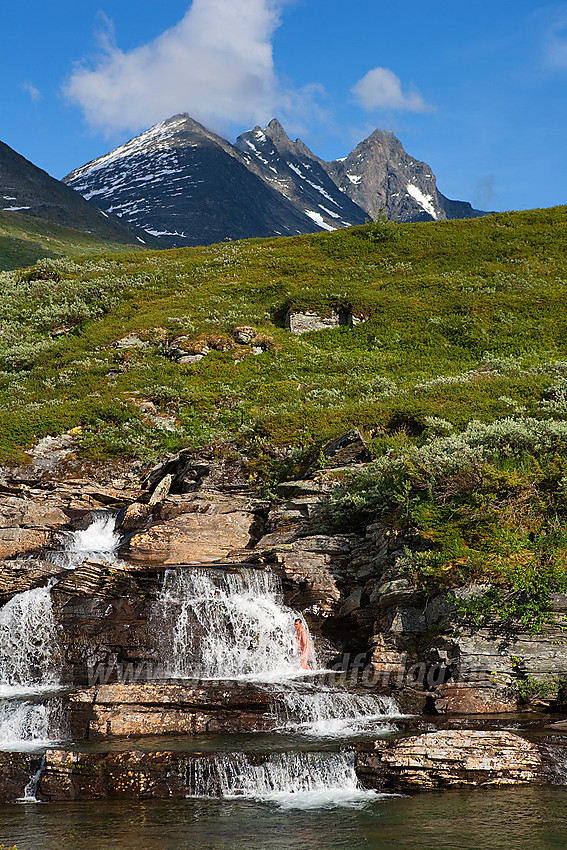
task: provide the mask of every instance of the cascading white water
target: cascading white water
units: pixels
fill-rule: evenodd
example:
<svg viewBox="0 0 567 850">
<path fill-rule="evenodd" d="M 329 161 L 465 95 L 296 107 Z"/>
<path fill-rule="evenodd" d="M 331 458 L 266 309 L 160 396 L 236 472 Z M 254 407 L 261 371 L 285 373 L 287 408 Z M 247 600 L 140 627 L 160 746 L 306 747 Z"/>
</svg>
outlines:
<svg viewBox="0 0 567 850">
<path fill-rule="evenodd" d="M 366 790 L 361 787 L 356 776 L 354 753 L 288 752 L 273 755 L 260 763 L 251 763 L 244 753 L 223 754 L 208 758 L 196 758 L 187 763 L 187 783 L 190 797 L 221 797 L 225 798 L 242 797 L 274 802 L 285 808 L 315 808 L 332 805 L 351 805 L 364 803 L 379 796 L 376 792 Z"/>
<path fill-rule="evenodd" d="M 39 702 L 33 702 L 26 700 L 0 700 L 0 750 L 18 750 L 35 749 L 50 745 L 62 737 L 61 731 L 64 721 L 61 699 L 54 698 Z"/>
<path fill-rule="evenodd" d="M 278 731 L 298 733 L 314 737 L 335 738 L 360 735 L 370 731 L 374 735 L 385 734 L 392 729 L 387 720 L 401 715 L 393 698 L 367 694 L 354 694 L 336 687 L 298 681 L 303 676 L 293 624 L 297 614 L 283 604 L 279 580 L 271 571 L 243 570 L 234 574 L 206 568 L 167 571 L 158 602 L 155 629 L 160 645 L 160 656 L 166 660 L 168 675 L 181 678 L 245 679 L 263 682 L 286 682 L 279 693 L 273 709 Z M 316 661 L 313 651 L 309 661 L 316 670 Z"/>
<path fill-rule="evenodd" d="M 290 684 L 273 707 L 280 731 L 299 732 L 313 737 L 338 738 L 352 737 L 371 730 L 373 735 L 385 734 L 394 729 L 389 721 L 402 716 L 393 697 L 370 694 L 354 694 L 347 691 L 322 686 Z"/>
<path fill-rule="evenodd" d="M 265 681 L 281 680 L 302 674 L 294 627 L 295 612 L 283 604 L 280 585 L 276 576 L 268 571 L 247 570 L 237 573 L 222 572 L 211 569 L 185 569 L 166 573 L 163 589 L 158 601 L 157 618 L 170 617 L 170 626 L 160 629 L 163 655 L 169 667 L 170 675 L 178 677 L 228 678 L 232 679 L 247 678 Z M 309 661 L 313 669 L 318 665 L 312 649 Z"/>
<path fill-rule="evenodd" d="M 46 698 L 58 690 L 61 660 L 58 645 L 57 627 L 53 613 L 49 587 L 32 589 L 16 595 L 0 610 L 0 748 L 9 749 L 41 746 L 61 736 L 61 700 Z"/>
<path fill-rule="evenodd" d="M 47 587 L 31 589 L 16 595 L 0 609 L 0 695 L 2 688 L 35 688 L 39 686 L 48 687 L 58 684 L 60 660 L 57 637 L 57 627 L 53 614 L 50 591 Z"/>
<path fill-rule="evenodd" d="M 116 514 L 105 513 L 100 515 L 94 514 L 91 522 L 86 528 L 63 533 L 60 538 L 64 548 L 56 553 L 51 553 L 51 561 L 66 569 L 74 569 L 86 560 L 93 559 L 111 562 L 121 541 L 121 536 L 116 527 Z"/>
</svg>

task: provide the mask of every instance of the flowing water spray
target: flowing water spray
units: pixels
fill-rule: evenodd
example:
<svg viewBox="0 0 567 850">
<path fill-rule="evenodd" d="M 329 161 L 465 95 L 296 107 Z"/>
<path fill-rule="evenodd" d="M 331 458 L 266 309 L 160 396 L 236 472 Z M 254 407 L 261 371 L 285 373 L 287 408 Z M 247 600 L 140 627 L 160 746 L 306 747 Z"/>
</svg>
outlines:
<svg viewBox="0 0 567 850">
<path fill-rule="evenodd" d="M 115 559 L 115 553 L 121 542 L 121 536 L 116 527 L 116 515 L 106 512 L 99 515 L 94 514 L 92 519 L 87 527 L 71 532 L 65 532 L 60 538 L 64 548 L 59 552 L 51 554 L 51 560 L 62 568 L 74 569 L 86 560 L 93 559 L 111 562 Z"/>
<path fill-rule="evenodd" d="M 57 627 L 52 608 L 50 589 L 44 586 L 15 595 L 0 611 L 0 746 L 4 749 L 38 746 L 60 736 L 62 707 L 59 699 L 46 699 L 59 689 L 61 659 L 58 646 Z"/>
<path fill-rule="evenodd" d="M 50 587 L 32 589 L 16 595 L 0 610 L 0 746 L 4 749 L 20 749 L 41 747 L 63 738 L 64 728 L 63 706 L 60 699 L 49 696 L 60 690 L 61 658 L 59 648 L 58 629 L 53 612 Z M 62 540 L 64 547 L 63 551 L 51 554 L 52 562 L 71 570 L 90 557 L 111 561 L 121 539 L 115 528 L 116 518 L 114 514 L 106 513 L 94 516 L 87 527 L 65 535 Z"/>
<path fill-rule="evenodd" d="M 363 804 L 380 796 L 375 792 L 366 790 L 361 787 L 356 775 L 354 753 L 289 752 L 272 755 L 260 763 L 251 763 L 244 753 L 237 753 L 218 755 L 211 758 L 194 758 L 187 763 L 187 783 L 190 796 L 201 797 L 248 798 L 276 803 L 285 808 L 318 808 L 322 806 Z"/>
<path fill-rule="evenodd" d="M 237 574 L 210 569 L 188 569 L 181 571 L 167 571 L 157 608 L 158 631 L 162 634 L 162 653 L 170 667 L 170 675 L 183 678 L 199 677 L 236 679 L 247 678 L 265 681 L 277 681 L 302 674 L 293 624 L 296 614 L 281 600 L 281 586 L 276 576 L 270 572 L 257 570 L 243 570 Z M 168 627 L 160 628 L 160 618 L 170 618 Z M 309 660 L 314 669 L 317 663 L 313 650 Z"/>
<path fill-rule="evenodd" d="M 58 630 L 53 612 L 50 587 L 32 589 L 16 595 L 0 610 L 0 746 L 4 749 L 36 748 L 62 738 L 64 725 L 61 699 L 47 697 L 60 689 L 61 656 L 59 651 Z M 62 540 L 64 551 L 51 554 L 52 562 L 71 570 L 88 558 L 112 560 L 121 539 L 115 528 L 116 518 L 113 513 L 96 514 L 86 528 L 65 534 Z"/>
<path fill-rule="evenodd" d="M 336 688 L 301 683 L 289 685 L 274 705 L 273 710 L 280 731 L 297 732 L 317 738 L 341 738 L 357 736 L 371 731 L 373 736 L 385 734 L 393 730 L 392 721 L 402 716 L 393 697 L 370 694 L 356 694 Z"/>
</svg>

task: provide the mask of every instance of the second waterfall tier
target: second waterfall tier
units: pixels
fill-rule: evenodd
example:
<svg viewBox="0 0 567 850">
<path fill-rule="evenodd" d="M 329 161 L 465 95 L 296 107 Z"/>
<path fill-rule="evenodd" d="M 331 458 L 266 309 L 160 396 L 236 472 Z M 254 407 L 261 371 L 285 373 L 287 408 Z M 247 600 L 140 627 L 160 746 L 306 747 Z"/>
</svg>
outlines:
<svg viewBox="0 0 567 850">
<path fill-rule="evenodd" d="M 161 655 L 171 676 L 182 678 L 249 679 L 263 681 L 279 681 L 303 674 L 294 628 L 295 612 L 284 604 L 279 579 L 271 572 L 256 570 L 226 572 L 215 569 L 200 568 L 166 572 L 163 589 L 157 604 L 154 625 Z M 317 659 L 310 639 L 310 669 L 317 670 Z"/>
</svg>

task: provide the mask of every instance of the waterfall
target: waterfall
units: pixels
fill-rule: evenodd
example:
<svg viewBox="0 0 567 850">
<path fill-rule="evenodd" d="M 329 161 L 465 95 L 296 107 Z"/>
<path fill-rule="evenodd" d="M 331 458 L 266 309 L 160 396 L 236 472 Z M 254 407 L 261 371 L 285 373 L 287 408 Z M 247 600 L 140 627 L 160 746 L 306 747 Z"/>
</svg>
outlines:
<svg viewBox="0 0 567 850">
<path fill-rule="evenodd" d="M 87 527 L 71 532 L 64 532 L 60 534 L 60 540 L 64 548 L 59 552 L 51 554 L 51 561 L 66 569 L 74 569 L 86 560 L 95 559 L 110 562 L 114 561 L 114 554 L 121 542 L 121 536 L 116 527 L 116 514 L 105 512 L 97 514 L 93 512 L 91 521 Z"/>
<path fill-rule="evenodd" d="M 293 624 L 297 614 L 283 604 L 280 583 L 277 576 L 268 571 L 244 569 L 231 573 L 212 568 L 168 570 L 158 602 L 153 624 L 160 655 L 167 665 L 167 675 L 178 678 L 243 679 L 267 683 L 286 683 L 280 688 L 272 710 L 277 731 L 321 738 L 341 738 L 367 734 L 382 735 L 392 730 L 391 720 L 401 715 L 393 698 L 369 694 L 355 694 L 343 689 L 304 681 Z M 317 672 L 316 657 L 312 650 L 309 663 Z"/>
<path fill-rule="evenodd" d="M 38 802 L 36 795 L 37 789 L 42 775 L 45 769 L 46 763 L 46 755 L 44 754 L 39 767 L 35 774 L 33 774 L 24 789 L 23 795 L 19 798 L 18 802 Z"/>
<path fill-rule="evenodd" d="M 319 808 L 323 806 L 363 804 L 381 795 L 361 787 L 356 776 L 354 754 L 346 752 L 336 753 L 310 752 L 288 752 L 274 755 L 259 763 L 252 763 L 243 752 L 191 759 L 187 765 L 187 783 L 189 796 L 230 798 L 241 797 L 273 802 L 285 808 Z"/>
<path fill-rule="evenodd" d="M 246 569 L 236 573 L 201 568 L 167 572 L 157 608 L 157 631 L 161 636 L 162 657 L 168 660 L 170 675 L 183 678 L 197 677 L 238 679 L 247 678 L 265 681 L 274 681 L 302 675 L 293 621 L 298 615 L 282 603 L 280 582 L 272 572 Z M 316 654 L 311 650 L 310 663 L 316 669 Z"/>
<path fill-rule="evenodd" d="M 281 694 L 273 709 L 280 731 L 297 732 L 314 737 L 339 738 L 351 737 L 371 732 L 373 736 L 386 734 L 394 729 L 390 721 L 401 717 L 400 711 L 393 697 L 370 694 L 356 694 L 335 688 L 305 684 L 291 684 Z"/>
<path fill-rule="evenodd" d="M 46 745 L 54 735 L 60 737 L 62 711 L 61 702 L 52 695 L 58 691 L 61 659 L 59 654 L 57 628 L 53 613 L 49 588 L 44 587 L 26 591 L 16 595 L 0 609 L 0 746 L 4 749 L 19 749 Z"/>
<path fill-rule="evenodd" d="M 29 749 L 34 750 L 51 745 L 62 737 L 62 728 L 64 723 L 62 703 L 60 699 L 54 697 L 46 700 L 44 695 L 44 701 L 39 702 L 17 699 L 10 700 L 0 699 L 0 749 L 20 751 Z"/>
<path fill-rule="evenodd" d="M 53 614 L 50 589 L 46 587 L 27 591 L 16 595 L 0 609 L 0 748 L 5 749 L 36 748 L 47 745 L 63 736 L 64 723 L 62 701 L 53 695 L 60 690 L 60 673 L 61 661 L 58 642 L 58 628 Z M 105 513 L 95 514 L 87 527 L 61 536 L 64 551 L 51 554 L 52 560 L 64 568 L 73 569 L 89 557 L 111 560 L 121 538 L 115 528 L 115 514 Z"/>
<path fill-rule="evenodd" d="M 60 661 L 57 638 L 57 627 L 53 614 L 50 590 L 46 587 L 26 591 L 16 595 L 0 609 L 0 696 L 5 688 L 12 689 L 25 688 L 35 690 L 39 687 L 49 687 L 58 684 Z"/>
</svg>

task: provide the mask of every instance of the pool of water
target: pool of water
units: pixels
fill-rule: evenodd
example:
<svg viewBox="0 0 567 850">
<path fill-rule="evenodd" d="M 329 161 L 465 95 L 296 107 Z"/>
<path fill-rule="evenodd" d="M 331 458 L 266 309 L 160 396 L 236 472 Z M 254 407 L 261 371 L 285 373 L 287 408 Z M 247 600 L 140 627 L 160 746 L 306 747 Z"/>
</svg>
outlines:
<svg viewBox="0 0 567 850">
<path fill-rule="evenodd" d="M 262 803 L 251 800 L 157 800 L 144 802 L 100 801 L 55 804 L 23 803 L 4 806 L 0 813 L 0 843 L 17 844 L 18 850 L 184 850 L 320 850 L 365 850 L 376 848 L 419 848 L 426 850 L 543 850 L 567 847 L 567 787 L 519 787 L 506 789 L 483 789 L 403 796 L 392 795 L 340 805 L 313 801 L 314 808 L 283 807 L 276 802 Z"/>
</svg>

